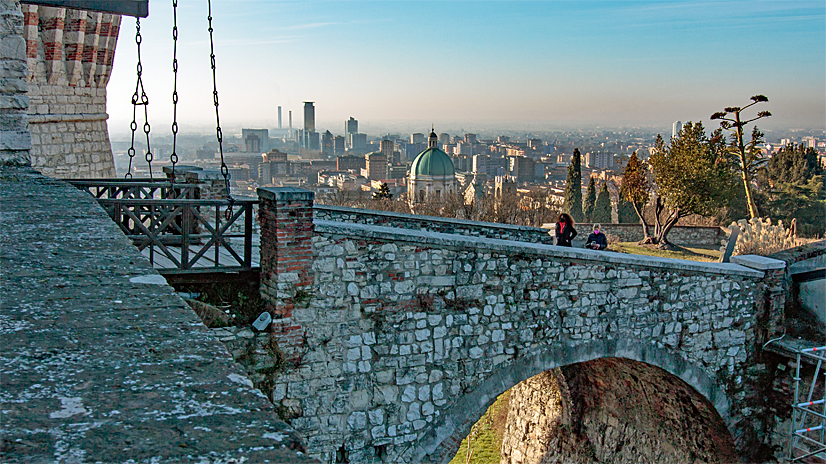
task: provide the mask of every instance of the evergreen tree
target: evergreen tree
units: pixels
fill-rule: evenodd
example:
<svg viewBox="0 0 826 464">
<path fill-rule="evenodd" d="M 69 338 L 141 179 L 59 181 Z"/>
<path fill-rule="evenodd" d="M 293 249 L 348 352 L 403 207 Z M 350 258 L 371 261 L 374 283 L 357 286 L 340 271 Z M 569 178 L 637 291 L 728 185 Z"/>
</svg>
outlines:
<svg viewBox="0 0 826 464">
<path fill-rule="evenodd" d="M 693 214 L 709 217 L 721 208 L 728 205 L 735 190 L 736 182 L 730 159 L 732 154 L 727 148 L 720 129 L 714 132 L 711 138 L 707 137 L 701 123 L 688 122 L 682 129 L 677 137 L 672 139 L 670 145 L 666 147 L 661 137 L 657 138 L 654 151 L 649 160 L 654 176 L 658 195 L 655 202 L 655 235 L 650 241 L 664 247 L 668 245 L 667 234 L 680 218 Z"/>
<path fill-rule="evenodd" d="M 638 220 L 637 216 L 632 204 L 627 200 L 627 196 L 624 190 L 621 188 L 618 195 L 617 208 L 617 213 L 618 217 L 617 222 L 621 224 L 628 224 L 637 222 Z"/>
<path fill-rule="evenodd" d="M 378 191 L 373 193 L 373 200 L 381 200 L 385 199 L 387 200 L 391 200 L 393 196 L 390 192 L 389 188 L 387 183 L 382 183 Z"/>
<path fill-rule="evenodd" d="M 584 218 L 582 207 L 581 176 L 581 154 L 577 147 L 574 151 L 568 170 L 564 195 L 563 212 L 570 214 L 575 222 L 582 222 Z"/>
<path fill-rule="evenodd" d="M 591 222 L 604 224 L 611 223 L 611 204 L 610 195 L 607 187 L 607 183 L 603 183 L 600 189 L 591 218 Z"/>
<path fill-rule="evenodd" d="M 586 191 L 586 196 L 583 205 L 584 220 L 588 222 L 594 222 L 593 216 L 596 199 L 596 193 L 595 182 L 593 177 L 591 177 Z"/>
<path fill-rule="evenodd" d="M 811 236 L 822 235 L 826 232 L 826 186 L 824 182 L 826 171 L 819 165 L 817 152 L 812 148 L 807 148 L 802 145 L 791 145 L 783 148 L 766 163 L 757 173 L 758 184 L 762 191 L 758 197 L 763 213 L 776 220 L 782 220 L 787 227 L 793 219 L 797 219 L 797 231 L 803 235 Z"/>
<path fill-rule="evenodd" d="M 625 200 L 630 204 L 643 229 L 644 237 L 644 241 L 649 241 L 648 225 L 645 219 L 644 210 L 650 199 L 650 194 L 652 187 L 647 175 L 648 169 L 647 163 L 639 158 L 635 151 L 630 158 L 628 163 L 623 173 L 622 185 L 620 191 Z M 661 137 L 657 139 L 661 142 Z"/>
</svg>

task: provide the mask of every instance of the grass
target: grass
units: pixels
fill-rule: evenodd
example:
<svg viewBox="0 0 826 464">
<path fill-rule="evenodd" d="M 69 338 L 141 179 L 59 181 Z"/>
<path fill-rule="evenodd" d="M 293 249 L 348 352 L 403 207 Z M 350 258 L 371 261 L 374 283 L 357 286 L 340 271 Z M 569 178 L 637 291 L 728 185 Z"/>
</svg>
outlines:
<svg viewBox="0 0 826 464">
<path fill-rule="evenodd" d="M 449 464 L 498 464 L 501 459 L 501 449 L 505 426 L 508 414 L 510 392 L 506 391 L 496 399 L 487 411 L 472 428 L 469 436 L 463 440 L 455 456 Z M 468 462 L 468 444 L 470 440 L 470 459 Z"/>
<path fill-rule="evenodd" d="M 624 253 L 679 259 L 707 262 L 718 262 L 721 255 L 720 250 L 709 247 L 684 247 L 676 246 L 671 250 L 664 250 L 653 247 L 654 246 L 639 245 L 634 242 L 619 242 L 610 245 L 609 250 Z"/>
</svg>

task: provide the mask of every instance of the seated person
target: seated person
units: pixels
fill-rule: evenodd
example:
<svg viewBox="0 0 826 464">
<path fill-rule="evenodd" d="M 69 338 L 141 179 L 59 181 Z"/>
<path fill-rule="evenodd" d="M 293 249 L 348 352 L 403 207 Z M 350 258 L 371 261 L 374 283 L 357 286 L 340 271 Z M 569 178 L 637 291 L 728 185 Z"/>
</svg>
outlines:
<svg viewBox="0 0 826 464">
<path fill-rule="evenodd" d="M 593 232 L 589 235 L 585 244 L 585 248 L 588 248 L 596 250 L 604 250 L 608 247 L 608 243 L 607 238 L 604 233 L 600 232 L 601 224 L 593 224 Z"/>
</svg>

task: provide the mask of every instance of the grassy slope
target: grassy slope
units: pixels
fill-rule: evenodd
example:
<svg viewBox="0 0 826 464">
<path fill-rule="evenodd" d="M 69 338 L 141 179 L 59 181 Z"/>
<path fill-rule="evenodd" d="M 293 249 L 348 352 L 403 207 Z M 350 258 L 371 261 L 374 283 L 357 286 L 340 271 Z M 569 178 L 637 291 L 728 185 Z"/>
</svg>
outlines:
<svg viewBox="0 0 826 464">
<path fill-rule="evenodd" d="M 471 433 L 471 452 L 470 461 L 467 461 L 468 451 L 468 436 L 463 440 L 457 453 L 449 464 L 499 464 L 501 457 L 500 453 L 509 406 L 509 390 L 498 397 L 488 410 L 473 427 Z"/>
<path fill-rule="evenodd" d="M 680 259 L 709 262 L 718 262 L 720 257 L 720 251 L 716 249 L 702 248 L 677 247 L 673 250 L 663 250 L 641 245 L 638 245 L 634 242 L 622 242 L 610 244 L 609 250 L 625 253 Z"/>
</svg>

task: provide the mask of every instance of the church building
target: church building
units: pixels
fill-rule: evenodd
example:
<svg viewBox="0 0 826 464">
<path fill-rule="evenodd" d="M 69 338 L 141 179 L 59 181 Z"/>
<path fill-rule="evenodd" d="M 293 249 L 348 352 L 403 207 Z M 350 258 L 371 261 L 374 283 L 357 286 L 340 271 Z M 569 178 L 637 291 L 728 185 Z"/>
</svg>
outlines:
<svg viewBox="0 0 826 464">
<path fill-rule="evenodd" d="M 438 148 L 438 137 L 432 129 L 428 139 L 428 148 L 421 152 L 412 162 L 408 176 L 408 195 L 411 205 L 424 202 L 432 198 L 437 199 L 452 193 L 458 193 L 458 183 L 456 179 L 453 161 L 444 151 Z"/>
</svg>

